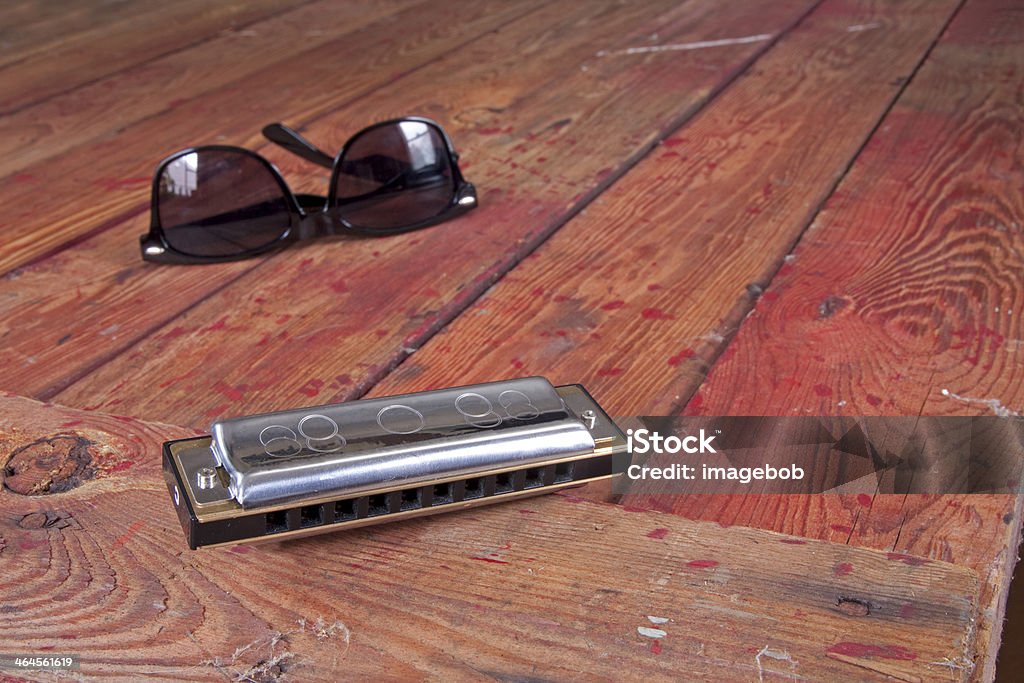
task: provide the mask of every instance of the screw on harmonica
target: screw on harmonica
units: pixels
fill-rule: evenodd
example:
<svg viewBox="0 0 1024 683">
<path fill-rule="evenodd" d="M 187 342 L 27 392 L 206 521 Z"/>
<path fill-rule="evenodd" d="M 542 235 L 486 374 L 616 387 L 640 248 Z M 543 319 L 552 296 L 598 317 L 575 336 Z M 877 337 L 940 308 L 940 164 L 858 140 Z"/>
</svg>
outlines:
<svg viewBox="0 0 1024 683">
<path fill-rule="evenodd" d="M 198 470 L 197 475 L 198 485 L 200 489 L 210 489 L 214 487 L 216 480 L 216 473 L 214 469 L 210 467 L 203 467 Z"/>
</svg>

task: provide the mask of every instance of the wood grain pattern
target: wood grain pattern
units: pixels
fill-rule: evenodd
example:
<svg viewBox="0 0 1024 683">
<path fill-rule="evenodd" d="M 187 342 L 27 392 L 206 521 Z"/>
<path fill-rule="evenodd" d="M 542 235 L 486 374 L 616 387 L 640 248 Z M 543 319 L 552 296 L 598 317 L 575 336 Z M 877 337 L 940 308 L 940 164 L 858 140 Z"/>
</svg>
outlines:
<svg viewBox="0 0 1024 683">
<path fill-rule="evenodd" d="M 335 8 L 323 0 L 280 7 L 78 0 L 41 7 L 33 0 L 0 5 L 0 79 L 20 79 L 0 91 L 25 100 L 0 126 L 0 364 L 0 388 L 205 426 L 215 416 L 535 372 L 588 385 L 614 413 L 669 411 L 687 402 L 719 361 L 688 411 L 933 412 L 1020 410 L 1017 361 L 1022 215 L 1020 11 L 1009 1 L 788 0 L 782 3 L 466 2 L 407 0 Z M 190 430 L 4 396 L 0 410 L 0 649 L 87 654 L 86 675 L 107 679 L 500 678 L 654 679 L 985 680 L 990 677 L 1022 516 L 1020 497 L 745 496 L 673 500 L 636 496 L 624 508 L 593 503 L 607 488 L 331 537 L 253 548 L 188 553 L 157 470 L 158 441 Z M 259 261 L 208 268 L 143 267 L 136 256 L 152 165 L 178 145 L 218 141 L 257 146 L 260 125 L 281 118 L 328 148 L 372 120 L 411 112 L 435 116 L 449 128 L 485 204 L 464 220 L 394 240 L 327 240 Z M 270 150 L 295 190 L 323 190 L 324 173 Z M 822 212 L 818 208 L 869 135 L 870 140 Z M 963 6 L 933 52 L 925 52 L 957 5 Z M 219 32 L 245 14 L 246 31 Z M 757 302 L 735 343 L 721 350 Z M 267 38 L 259 55 L 244 43 Z M 678 513 L 640 512 L 640 504 Z"/>
<path fill-rule="evenodd" d="M 1018 401 L 1021 364 L 1010 340 L 1022 336 L 1021 323 L 1014 319 L 1021 273 L 1019 224 L 1024 213 L 1018 129 L 1021 124 L 1017 83 L 1021 68 L 1004 38 L 1020 27 L 1020 18 L 997 3 L 977 2 L 955 22 L 798 247 L 688 407 L 689 411 L 733 412 L 772 411 L 778 406 L 813 413 L 981 414 Z M 941 542 L 942 535 L 962 526 L 904 524 L 921 510 L 923 520 L 934 519 L 933 510 L 947 505 L 962 509 L 960 522 L 976 519 L 977 528 L 1004 528 L 1015 515 L 1013 498 L 923 498 L 913 504 L 895 500 L 875 501 L 845 523 L 874 542 L 972 564 L 992 561 L 1006 540 L 1004 533 L 981 535 L 996 546 Z M 765 512 L 748 508 L 746 514 L 762 519 L 780 519 L 769 496 L 759 501 Z M 747 372 L 756 366 L 768 382 L 757 382 Z M 962 397 L 974 396 L 998 403 L 971 402 Z M 832 255 L 839 249 L 848 255 L 839 261 Z M 961 398 L 941 393 L 947 388 Z"/>
<path fill-rule="evenodd" d="M 28 497 L 0 488 L 0 601 L 10 618 L 0 621 L 0 637 L 7 647 L 30 652 L 74 650 L 82 655 L 82 675 L 110 678 L 162 677 L 182 680 L 267 679 L 333 680 L 337 678 L 418 677 L 524 679 L 542 672 L 555 678 L 618 679 L 624 671 L 647 680 L 675 680 L 679 677 L 749 680 L 796 676 L 813 680 L 966 680 L 962 657 L 976 646 L 972 625 L 978 582 L 973 572 L 942 563 L 688 520 L 656 513 L 637 513 L 564 495 L 280 544 L 191 552 L 186 549 L 159 471 L 159 439 L 184 435 L 187 430 L 34 402 L 9 395 L 0 399 L 0 454 L 64 434 L 87 439 L 97 474 L 70 491 Z"/>
<path fill-rule="evenodd" d="M 126 14 L 135 11 L 145 11 L 153 6 L 156 2 L 113 0 L 101 4 L 91 0 L 69 0 L 59 3 L 31 0 L 14 0 L 0 4 L 0 67 L 12 63 L 52 46 L 55 40 L 103 23 L 118 13 Z"/>
<path fill-rule="evenodd" d="M 172 3 L 145 0 L 137 3 L 112 4 L 86 8 L 85 16 L 74 22 L 50 22 L 35 36 L 35 40 L 4 56 L 8 61 L 0 60 L 0 93 L 4 94 L 0 107 L 1 116 L 68 89 L 103 77 L 124 68 L 180 49 L 233 26 L 241 26 L 309 0 L 252 0 L 242 3 L 211 3 L 200 0 L 178 0 Z"/>
<path fill-rule="evenodd" d="M 59 176 L 46 164 L 39 164 L 102 136 L 125 132 L 125 128 L 145 118 L 175 109 L 202 111 L 203 99 L 218 97 L 224 88 L 238 88 L 236 81 L 256 72 L 265 78 L 276 63 L 312 51 L 324 43 L 335 42 L 335 50 L 341 46 L 339 39 L 389 15 L 394 22 L 405 19 L 398 11 L 420 0 L 359 1 L 340 3 L 324 0 L 303 5 L 238 29 L 223 31 L 197 44 L 157 59 L 152 59 L 92 83 L 63 92 L 0 119 L 0 176 L 12 176 L 3 185 L 35 177 L 41 183 L 59 182 Z M 197 136 L 220 130 L 225 122 L 196 115 Z M 254 131 L 269 121 L 255 118 L 270 113 L 251 110 L 239 113 L 242 124 L 250 123 Z M 129 130 L 124 140 L 134 147 L 135 140 Z M 156 159 L 138 159 L 142 163 L 155 167 Z M 411 24 L 424 17 L 409 17 Z M 295 67 L 296 77 L 305 72 Z"/>
<path fill-rule="evenodd" d="M 400 91 L 403 103 L 446 123 L 469 165 L 467 175 L 483 190 L 482 207 L 464 218 L 409 236 L 318 243 L 272 256 L 177 319 L 171 319 L 123 354 L 79 380 L 82 370 L 68 367 L 69 349 L 32 347 L 38 363 L 12 371 L 9 381 L 47 395 L 75 380 L 59 400 L 83 406 L 106 406 L 192 425 L 205 425 L 216 415 L 330 401 L 358 394 L 411 348 L 417 346 L 538 243 L 614 176 L 623 173 L 667 125 L 697 108 L 714 86 L 743 65 L 761 46 L 747 43 L 711 54 L 690 50 L 638 61 L 596 58 L 594 45 L 627 46 L 657 31 L 661 39 L 686 43 L 724 26 L 745 33 L 794 21 L 804 3 L 773 3 L 757 18 L 745 7 L 724 13 L 716 3 L 672 4 L 652 18 L 650 6 L 610 3 L 601 11 L 593 5 L 551 6 L 418 72 Z M 174 270 L 129 267 L 132 297 L 161 302 L 159 307 L 126 305 L 104 292 L 86 298 L 105 302 L 102 321 L 76 323 L 68 344 L 77 343 L 75 363 L 85 369 L 112 356 L 110 343 L 98 346 L 89 341 L 116 317 L 138 331 L 167 316 L 167 285 L 182 293 L 177 310 L 192 303 L 193 287 L 218 286 L 239 267 L 200 269 L 184 283 Z M 330 115 L 329 121 L 364 120 L 394 111 L 395 94 L 381 92 Z M 57 309 L 82 306 L 69 295 L 44 285 Z M 99 241 L 79 246 L 74 256 L 85 264 L 87 254 L 104 260 Z M 16 336 L 12 349 L 28 351 L 28 330 Z M 64 282 L 78 266 L 60 264 L 55 268 Z M 24 308 L 37 316 L 42 307 L 35 301 Z M 500 89 L 495 89 L 494 73 L 504 73 Z M 437 92 L 447 92 L 451 102 L 438 100 Z M 25 325 L 46 328 L 46 319 Z M 12 283 L 21 292 L 29 291 L 24 283 Z"/>
<path fill-rule="evenodd" d="M 1007 3 L 978 1 L 960 13 L 746 321 L 689 406 L 687 411 L 743 414 L 784 410 L 826 414 L 970 414 L 1012 411 L 1021 401 L 1019 382 L 1023 366 L 1014 341 L 1024 335 L 1019 318 L 1022 266 L 1020 225 L 1024 223 L 1024 153 L 1020 145 L 1021 107 L 1019 50 L 1012 38 L 1024 29 L 1021 16 Z M 819 499 L 764 496 L 746 500 L 656 501 L 641 496 L 630 500 L 633 505 L 650 504 L 696 518 L 709 518 L 813 536 L 941 558 L 977 569 L 986 579 L 985 611 L 979 629 L 998 629 L 1020 532 L 1021 499 L 1013 496 L 878 496 L 864 500 L 835 498 L 829 511 Z M 982 676 L 992 675 L 996 640 L 979 666 Z"/>
<path fill-rule="evenodd" d="M 956 2 L 880 3 L 870 2 L 825 2 L 704 111 L 671 136 L 629 174 L 510 273 L 468 311 L 373 388 L 377 395 L 498 377 L 544 374 L 557 383 L 583 382 L 613 415 L 667 414 L 676 407 L 750 307 L 750 300 L 767 282 L 898 93 L 902 77 L 913 70 L 956 6 Z M 834 95 L 853 88 L 859 93 L 854 103 Z M 872 30 L 848 31 L 849 26 L 869 26 Z"/>
<path fill-rule="evenodd" d="M 148 211 L 152 173 L 162 157 L 188 146 L 215 143 L 233 144 L 256 149 L 266 146 L 260 130 L 268 123 L 282 118 L 297 128 L 376 89 L 391 87 L 397 79 L 509 20 L 529 12 L 536 2 L 498 2 L 494 0 L 469 0 L 456 6 L 412 7 L 364 25 L 357 21 L 316 48 L 303 50 L 305 43 L 296 43 L 292 54 L 262 71 L 235 78 L 212 94 L 197 92 L 152 115 L 74 148 L 70 153 L 43 160 L 16 173 L 0 189 L 0 202 L 9 207 L 0 224 L 0 271 L 7 272 L 116 227 L 123 228 L 104 249 L 135 245 L 140 228 L 127 221 Z M 316 191 L 323 191 L 324 178 L 305 166 L 303 172 L 308 179 L 316 179 Z M 393 32 L 396 24 L 411 27 L 392 40 L 381 40 L 381 35 Z M 104 82 L 104 88 L 118 88 L 124 82 L 117 78 Z M 142 265 L 136 257 L 116 269 Z M 362 121 L 347 132 L 362 127 Z"/>
<path fill-rule="evenodd" d="M 24 225 L 25 233 L 13 231 L 21 221 L 16 210 L 3 235 L 18 235 L 3 254 L 15 259 L 64 245 L 85 227 L 100 234 L 31 267 L 8 273 L 0 288 L 8 287 L 0 336 L 5 341 L 2 354 L 35 378 L 33 391 L 41 391 L 59 377 L 84 370 L 99 357 L 112 355 L 165 320 L 259 263 L 254 261 L 191 271 L 143 264 L 138 254 L 137 236 L 148 228 L 148 215 L 143 215 L 150 179 L 151 165 L 169 151 L 161 140 L 176 138 L 196 143 L 215 142 L 216 130 L 229 130 L 239 137 L 227 141 L 245 144 L 257 138 L 261 126 L 279 113 L 278 97 L 296 73 L 305 72 L 309 78 L 291 87 L 296 118 L 282 117 L 298 126 L 302 116 L 313 116 L 393 82 L 392 72 L 412 71 L 461 43 L 528 11 L 531 6 L 489 1 L 462 3 L 439 12 L 431 8 L 399 14 L 401 21 L 415 27 L 394 43 L 382 43 L 380 35 L 394 20 L 393 16 L 361 32 L 345 36 L 275 67 L 274 75 L 244 79 L 212 101 L 205 119 L 190 118 L 180 108 L 140 122 L 117 138 L 92 143 L 50 164 L 60 183 L 55 189 L 82 198 L 68 203 L 64 216 L 46 225 L 45 211 L 56 212 L 60 207 L 46 207 L 43 217 Z M 28 338 L 41 334 L 63 342 L 53 360 L 64 370 L 35 372 L 31 349 L 39 346 Z M 282 165 L 294 190 L 324 190 L 325 180 L 316 169 L 301 168 L 301 175 L 290 161 Z M 23 183 L 19 195 L 28 205 L 25 216 L 43 200 L 36 183 Z M 103 202 L 95 203 L 95 186 L 103 184 L 103 173 L 136 173 L 131 183 L 120 176 L 107 176 Z M 4 377 L 4 387 L 26 390 L 12 375 Z M 172 287 L 180 301 L 170 311 L 165 307 Z M 341 83 L 335 79 L 340 59 L 349 71 Z M 74 330 L 59 329 L 76 318 L 84 326 Z M 268 157 L 280 162 L 282 153 L 266 149 Z M 218 120 L 220 128 L 209 129 L 208 120 Z M 149 149 L 149 157 L 140 156 L 139 149 Z M 137 216 L 125 222 L 123 214 Z M 462 22 L 452 22 L 457 12 Z"/>
<path fill-rule="evenodd" d="M 233 25 L 244 26 L 252 21 L 307 0 L 261 0 L 231 3 L 212 3 L 201 0 L 179 0 L 175 2 L 145 2 L 136 8 L 134 3 L 127 3 L 109 14 L 109 19 L 94 23 L 92 18 L 87 19 L 88 29 L 66 35 L 59 33 L 43 37 L 41 43 L 26 49 L 26 53 L 0 68 L 0 92 L 4 93 L 0 108 L 0 115 L 5 115 L 60 92 L 115 73 L 119 70 L 198 42 Z"/>
<path fill-rule="evenodd" d="M 0 66 L 4 66 L 45 51 L 61 41 L 91 30 L 119 16 L 125 18 L 151 11 L 158 3 L 147 0 L 132 3 L 127 0 L 113 0 L 99 4 L 92 0 L 69 0 L 60 4 L 30 0 L 5 2 L 0 8 Z"/>
</svg>

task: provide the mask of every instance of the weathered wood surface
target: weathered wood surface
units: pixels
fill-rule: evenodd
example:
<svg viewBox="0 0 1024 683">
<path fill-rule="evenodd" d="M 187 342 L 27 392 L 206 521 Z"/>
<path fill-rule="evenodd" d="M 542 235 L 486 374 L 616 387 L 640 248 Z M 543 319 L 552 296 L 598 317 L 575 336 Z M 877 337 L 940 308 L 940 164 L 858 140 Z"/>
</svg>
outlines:
<svg viewBox="0 0 1024 683">
<path fill-rule="evenodd" d="M 1002 341 L 1016 338 L 1012 302 L 1021 288 L 1015 226 L 1022 218 L 1019 170 L 1011 152 L 1019 140 L 1019 52 L 1007 41 L 1000 59 L 990 61 L 992 49 L 1021 27 L 990 7 L 962 14 L 883 122 L 866 151 L 791 258 L 782 259 L 845 168 L 840 163 L 831 177 L 815 168 L 838 141 L 853 143 L 847 154 L 857 154 L 859 143 L 846 133 L 850 103 L 834 98 L 835 85 L 792 98 L 822 117 L 801 120 L 788 131 L 804 143 L 779 141 L 779 132 L 748 113 L 741 129 L 728 123 L 754 107 L 739 97 L 746 85 L 751 103 L 772 84 L 786 85 L 772 69 L 774 51 L 758 61 L 758 73 L 746 76 L 682 130 L 681 143 L 647 160 L 597 201 L 599 208 L 571 222 L 462 316 L 373 389 L 375 395 L 488 377 L 542 372 L 562 381 L 583 381 L 617 414 L 656 413 L 676 408 L 689 398 L 772 276 L 782 270 L 750 319 L 745 345 L 727 350 L 713 377 L 689 407 L 707 414 L 771 414 L 790 409 L 812 413 L 919 413 L 927 390 L 949 412 L 963 412 L 962 402 L 942 395 L 932 361 L 946 350 L 955 369 L 966 356 L 992 382 L 1012 393 L 1019 362 Z M 626 502 L 699 518 L 941 558 L 975 568 L 986 578 L 986 603 L 978 625 L 984 631 L 999 623 L 1020 530 L 1020 502 L 1010 496 L 702 496 L 671 498 L 636 495 Z M 853 38 L 852 45 L 879 31 L 897 32 L 900 22 L 840 17 L 831 32 L 822 29 L 816 13 L 775 47 L 780 53 L 806 29 L 810 35 Z M 893 75 L 861 62 L 875 77 L 866 82 L 899 90 L 915 64 L 900 65 L 887 56 Z M 914 330 L 900 330 L 901 319 L 949 314 L 921 300 L 948 301 L 953 312 L 936 337 L 929 321 Z M 656 199 L 665 206 L 636 208 L 637 197 L 654 184 L 680 188 L 678 200 L 663 190 Z M 926 48 L 955 7 L 932 5 L 932 31 L 915 33 Z M 967 261 L 941 290 L 952 251 Z M 984 208 L 977 225 L 959 209 L 974 200 Z M 917 271 L 916 293 L 905 291 L 908 264 Z M 984 675 L 990 675 L 994 650 L 981 653 Z M 794 189 L 784 178 L 798 166 L 801 179 Z M 827 46 L 852 58 L 844 42 L 832 41 Z M 664 245 L 671 242 L 686 252 L 667 256 Z M 838 321 L 854 315 L 857 323 L 827 322 L 836 308 Z M 767 121 L 787 119 L 769 109 L 761 114 Z M 972 99 L 950 98 L 951 82 L 961 86 L 957 92 Z M 888 393 L 905 398 L 900 404 L 883 402 Z M 841 36 L 846 26 L 871 27 Z M 834 67 L 834 60 L 800 60 Z M 861 125 L 864 141 L 874 122 Z M 905 342 L 892 346 L 890 330 Z M 979 351 L 997 354 L 979 363 Z M 943 219 L 955 224 L 932 231 Z M 860 105 L 869 88 L 859 85 Z M 704 176 L 713 174 L 713 195 Z M 922 247 L 921 235 L 935 236 Z M 821 230 L 833 221 L 842 228 Z M 891 43 L 907 49 L 902 37 Z"/>
<path fill-rule="evenodd" d="M 768 39 L 728 46 L 715 52 L 678 51 L 639 60 L 596 57 L 595 45 L 618 49 L 648 40 L 656 30 L 660 39 L 684 43 L 729 30 L 745 34 L 786 27 L 800 16 L 804 2 L 770 3 L 755 17 L 745 5 L 723 12 L 715 2 L 665 3 L 659 11 L 632 3 L 550 5 L 421 69 L 392 89 L 377 91 L 324 117 L 319 123 L 336 144 L 353 131 L 351 123 L 414 110 L 436 117 L 447 125 L 466 162 L 466 176 L 481 186 L 482 207 L 461 219 L 400 238 L 342 239 L 282 252 L 259 262 L 193 269 L 185 279 L 178 269 L 140 265 L 129 238 L 146 218 L 126 223 L 24 271 L 11 283 L 6 307 L 12 363 L 7 385 L 15 391 L 82 406 L 129 409 L 135 415 L 201 427 L 217 415 L 336 400 L 358 395 L 436 330 L 610 182 L 680 119 L 698 107 L 712 90 L 768 45 Z M 302 178 L 303 164 L 282 158 L 287 176 Z M 100 332 L 119 323 L 115 342 Z M 53 340 L 39 345 L 40 332 Z"/>
<path fill-rule="evenodd" d="M 56 14 L 52 20 L 38 23 L 0 55 L 0 115 L 4 115 L 55 94 L 113 73 L 123 68 L 179 50 L 225 30 L 244 27 L 248 24 L 299 4 L 304 0 L 249 0 L 243 3 L 211 3 L 204 0 L 180 0 L 170 3 L 157 0 L 137 2 L 83 3 L 68 15 Z M 19 23 L 4 24 L 16 37 L 19 33 Z"/>
<path fill-rule="evenodd" d="M 456 320 L 373 388 L 376 395 L 511 375 L 544 374 L 557 383 L 583 382 L 612 415 L 670 414 L 749 309 L 752 293 L 764 286 L 853 160 L 955 8 L 956 2 L 936 3 L 927 0 L 913 3 L 825 2 L 735 83 L 555 235 Z M 854 103 L 834 93 L 856 88 Z M 872 26 L 871 30 L 849 31 L 849 26 Z M 82 397 L 61 397 L 73 403 Z"/>
<path fill-rule="evenodd" d="M 687 407 L 688 412 L 748 414 L 787 412 L 869 414 L 1006 414 L 1021 406 L 1022 360 L 1018 353 L 1022 329 L 1024 181 L 1019 134 L 1024 122 L 1019 84 L 1024 77 L 1018 37 L 1024 32 L 1024 18 L 1012 2 L 972 2 L 959 14 L 763 296 Z M 1022 502 L 1019 496 L 760 497 L 668 500 L 637 496 L 629 503 L 669 509 L 692 518 L 712 519 L 946 559 L 976 569 L 987 583 L 979 629 L 998 628 L 1020 537 Z M 993 673 L 996 638 L 979 667 L 985 677 Z M 681 391 L 685 397 L 697 387 L 693 381 Z"/>
<path fill-rule="evenodd" d="M 283 674 L 296 680 L 450 677 L 510 680 L 550 678 L 620 679 L 624 672 L 649 680 L 705 679 L 732 680 L 967 680 L 966 659 L 977 645 L 973 625 L 979 585 L 975 573 L 946 563 L 737 528 L 595 503 L 569 495 L 548 496 L 472 511 L 280 544 L 189 552 L 160 473 L 160 440 L 190 434 L 186 429 L 49 405 L 9 395 L 0 399 L 0 468 L 6 475 L 0 495 L 1 641 L 10 651 L 80 653 L 83 675 L 114 679 L 271 680 Z"/>
<path fill-rule="evenodd" d="M 402 86 L 401 75 L 412 73 L 426 64 L 535 7 L 537 2 L 499 2 L 495 0 L 471 0 L 455 5 L 415 7 L 365 23 L 358 19 L 334 25 L 327 41 L 314 48 L 301 38 L 301 26 L 283 29 L 291 40 L 279 60 L 254 73 L 239 67 L 233 79 L 218 86 L 216 93 L 202 92 L 206 77 L 196 78 L 182 96 L 176 96 L 152 114 L 148 103 L 130 104 L 94 132 L 102 134 L 88 138 L 67 153 L 21 168 L 0 189 L 0 202 L 9 207 L 0 224 L 0 271 L 7 272 L 78 244 L 90 236 L 117 233 L 98 243 L 106 252 L 123 248 L 120 285 L 136 285 L 124 272 L 137 235 L 148 227 L 147 219 L 128 220 L 148 211 L 152 172 L 162 157 L 188 146 L 215 143 L 267 148 L 259 131 L 265 125 L 281 118 L 297 128 L 377 89 Z M 146 64 L 102 83 L 104 88 L 119 91 L 127 79 L 150 73 Z M 303 164 L 302 171 L 317 192 L 324 191 L 324 174 Z M 177 62 L 186 65 L 206 54 L 202 44 L 181 54 Z M 107 274 L 98 260 L 90 278 L 75 284 L 97 281 Z M 102 106 L 101 88 L 87 88 L 79 94 L 86 99 L 97 97 Z M 370 121 L 342 122 L 350 134 Z M 380 37 L 393 32 L 396 23 L 409 28 L 388 40 Z M 289 183 L 303 177 L 289 172 Z M 268 155 L 274 162 L 288 154 Z M 141 268 L 137 258 L 129 264 Z M 338 13 L 343 21 L 349 12 Z M 75 107 L 74 100 L 64 106 Z"/>
<path fill-rule="evenodd" d="M 0 78 L 23 57 L 25 81 L 0 91 L 28 99 L 0 123 L 0 273 L 0 389 L 204 428 L 215 416 L 538 372 L 558 381 L 584 381 L 613 413 L 687 411 L 940 412 L 1017 408 L 1020 195 L 1020 15 L 1009 2 L 840 0 L 745 3 L 571 3 L 389 0 L 388 4 L 295 3 L 231 33 L 209 11 L 194 22 L 194 42 L 175 30 L 137 50 L 129 40 L 113 65 L 92 58 L 39 85 L 26 77 L 52 68 L 30 37 L 76 32 L 68 46 L 88 46 L 101 34 L 76 19 L 122 7 L 74 2 L 62 14 L 26 1 L 0 6 Z M 192 679 L 292 671 L 298 679 L 381 673 L 364 667 L 389 664 L 397 675 L 620 677 L 625 666 L 654 679 L 671 677 L 949 680 L 990 678 L 1002 605 L 1020 530 L 1019 500 L 990 497 L 633 497 L 625 510 L 579 500 L 605 496 L 606 488 L 529 504 L 535 514 L 499 509 L 272 548 L 186 554 L 152 461 L 155 441 L 183 431 L 12 400 L 0 459 L 49 434 L 49 456 L 4 478 L 0 557 L 18 561 L 0 583 L 32 620 L 0 620 L 0 639 L 60 649 L 72 640 L 100 656 L 96 675 L 134 679 L 146 673 Z M 278 163 L 295 190 L 323 191 L 325 173 L 260 145 L 259 126 L 280 118 L 330 149 L 371 120 L 411 113 L 433 115 L 451 131 L 484 206 L 462 220 L 394 240 L 327 240 L 256 261 L 205 268 L 172 268 L 140 264 L 135 236 L 145 229 L 149 175 L 158 158 L 180 146 L 217 141 L 256 147 Z M 194 5 L 143 2 L 111 24 L 114 37 L 136 16 L 170 17 Z M 806 541 L 628 510 L 642 504 L 725 525 L 750 526 L 833 542 Z M 657 645 L 636 632 L 649 615 L 673 618 Z M 23 591 L 29 581 L 69 596 L 71 612 Z M 292 586 L 301 566 L 331 597 Z M 54 480 L 85 482 L 66 493 L 31 496 Z M 712 572 L 694 583 L 676 560 Z M 856 587 L 855 602 L 835 603 L 838 588 Z M 646 611 L 654 603 L 676 605 L 681 616 Z M 118 619 L 100 627 L 97 614 L 113 605 Z M 893 599 L 917 601 L 893 620 Z M 261 579 L 239 585 L 239 564 Z M 409 587 L 410 569 L 430 578 Z M 280 578 L 282 595 L 260 588 Z"/>
<path fill-rule="evenodd" d="M 781 265 L 785 274 L 792 268 L 783 258 L 900 91 L 956 5 L 901 5 L 903 21 L 874 5 L 832 7 L 826 3 L 758 62 L 757 72 L 746 75 L 598 200 L 595 206 L 568 224 L 460 317 L 376 386 L 371 393 L 379 395 L 499 376 L 542 373 L 559 382 L 583 381 L 614 415 L 661 414 L 677 408 L 693 391 L 758 294 Z M 880 548 L 892 547 L 907 516 L 901 500 L 893 514 L 868 515 L 873 502 L 852 496 L 698 497 L 684 499 L 629 499 L 629 503 L 700 514 L 702 518 L 757 525 L 757 506 L 765 508 L 765 522 L 789 532 Z M 913 543 L 913 551 L 980 567 L 1006 555 L 1012 527 L 1005 522 L 1007 499 L 978 501 L 972 497 L 931 503 L 918 520 L 910 518 L 903 544 Z M 806 403 L 767 399 L 755 408 L 720 405 L 709 409 L 724 414 L 772 414 L 781 406 L 804 408 Z M 747 372 L 750 400 L 758 396 L 760 368 L 748 359 L 735 366 Z M 856 84 L 860 95 L 856 108 L 833 94 Z M 975 515 L 983 515 L 988 533 L 983 543 L 968 542 L 976 530 Z M 660 188 L 645 207 L 635 205 L 651 186 Z M 782 383 L 792 373 L 767 374 L 766 381 Z M 801 120 L 798 110 L 816 110 L 821 116 Z M 921 362 L 909 354 L 900 360 L 905 368 Z M 829 349 L 836 360 L 846 352 L 848 345 Z M 813 401 L 819 399 L 812 382 L 806 389 Z M 945 91 L 932 85 L 927 89 L 941 99 Z M 791 63 L 817 65 L 795 72 Z M 784 359 L 795 366 L 803 362 L 799 355 Z M 719 386 L 729 396 L 733 386 L 727 381 Z M 786 342 L 775 343 L 782 359 Z M 872 28 L 849 32 L 848 26 Z M 665 245 L 680 245 L 674 254 Z"/>
<path fill-rule="evenodd" d="M 226 88 L 248 87 L 236 81 L 251 74 L 260 73 L 286 60 L 297 75 L 309 73 L 296 56 L 303 53 L 313 64 L 324 55 L 312 51 L 329 42 L 337 52 L 345 51 L 344 43 L 352 40 L 351 35 L 383 18 L 414 26 L 428 20 L 426 12 L 409 15 L 400 12 L 421 0 L 361 0 L 339 3 L 332 0 L 318 0 L 243 27 L 226 30 L 162 58 L 148 60 L 81 87 L 69 88 L 35 105 L 25 107 L 0 119 L 0 176 L 8 176 L 8 182 L 28 183 L 33 178 L 47 183 L 60 179 L 46 164 L 28 168 L 116 131 L 123 144 L 139 154 L 136 164 L 143 176 L 156 163 L 147 155 L 167 152 L 166 141 L 152 138 L 146 147 L 143 135 L 125 129 L 143 119 L 170 110 L 196 114 L 193 131 L 179 130 L 190 138 L 225 132 L 224 127 L 237 120 L 239 135 L 251 135 L 268 122 L 265 117 L 274 115 L 266 107 L 277 98 L 235 113 L 230 121 L 204 116 L 204 106 L 222 97 Z M 435 6 L 432 13 L 440 18 L 451 18 Z M 286 88 L 272 74 L 271 79 L 282 91 Z M 16 255 L 5 254 L 5 263 L 10 264 Z M 305 89 L 294 94 L 306 98 Z M 132 170 L 121 165 L 121 174 Z M 36 213 L 45 206 L 34 206 Z"/>
</svg>

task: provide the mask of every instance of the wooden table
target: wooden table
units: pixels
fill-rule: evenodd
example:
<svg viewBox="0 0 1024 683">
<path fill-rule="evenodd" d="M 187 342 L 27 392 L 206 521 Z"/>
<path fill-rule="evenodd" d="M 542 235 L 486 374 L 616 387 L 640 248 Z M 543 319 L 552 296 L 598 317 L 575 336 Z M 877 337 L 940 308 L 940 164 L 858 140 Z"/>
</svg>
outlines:
<svg viewBox="0 0 1024 683">
<path fill-rule="evenodd" d="M 0 7 L 1 388 L 0 460 L 6 464 L 0 507 L 0 651 L 80 654 L 85 677 L 202 680 L 472 679 L 987 680 L 993 676 L 1003 610 L 1021 528 L 1020 496 L 655 496 L 641 489 L 612 505 L 604 488 L 282 544 L 188 552 L 159 474 L 159 442 L 200 432 L 218 417 L 531 374 L 585 384 L 612 414 L 1010 414 L 1023 405 L 1024 126 L 1024 15 L 1013 0 L 516 1 L 324 0 L 45 3 L 25 0 Z M 220 142 L 257 149 L 279 166 L 295 192 L 324 192 L 326 173 L 264 143 L 258 130 L 279 119 L 330 150 L 370 122 L 407 114 L 430 115 L 450 131 L 482 207 L 451 223 L 393 238 L 320 240 L 250 261 L 198 268 L 143 264 L 136 237 L 147 229 L 150 176 L 158 159 L 184 146 Z"/>
</svg>

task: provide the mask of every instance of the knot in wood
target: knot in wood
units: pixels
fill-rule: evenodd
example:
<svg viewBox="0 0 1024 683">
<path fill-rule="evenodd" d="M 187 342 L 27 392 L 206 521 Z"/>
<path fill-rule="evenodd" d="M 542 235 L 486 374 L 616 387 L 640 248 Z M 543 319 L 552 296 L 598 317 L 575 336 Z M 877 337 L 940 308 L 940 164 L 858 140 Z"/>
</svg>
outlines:
<svg viewBox="0 0 1024 683">
<path fill-rule="evenodd" d="M 52 437 L 39 439 L 16 449 L 11 455 L 3 471 L 5 488 L 15 493 L 26 495 L 44 495 L 71 490 L 94 476 L 93 457 L 90 448 L 94 443 L 78 435 L 58 435 Z"/>
</svg>

